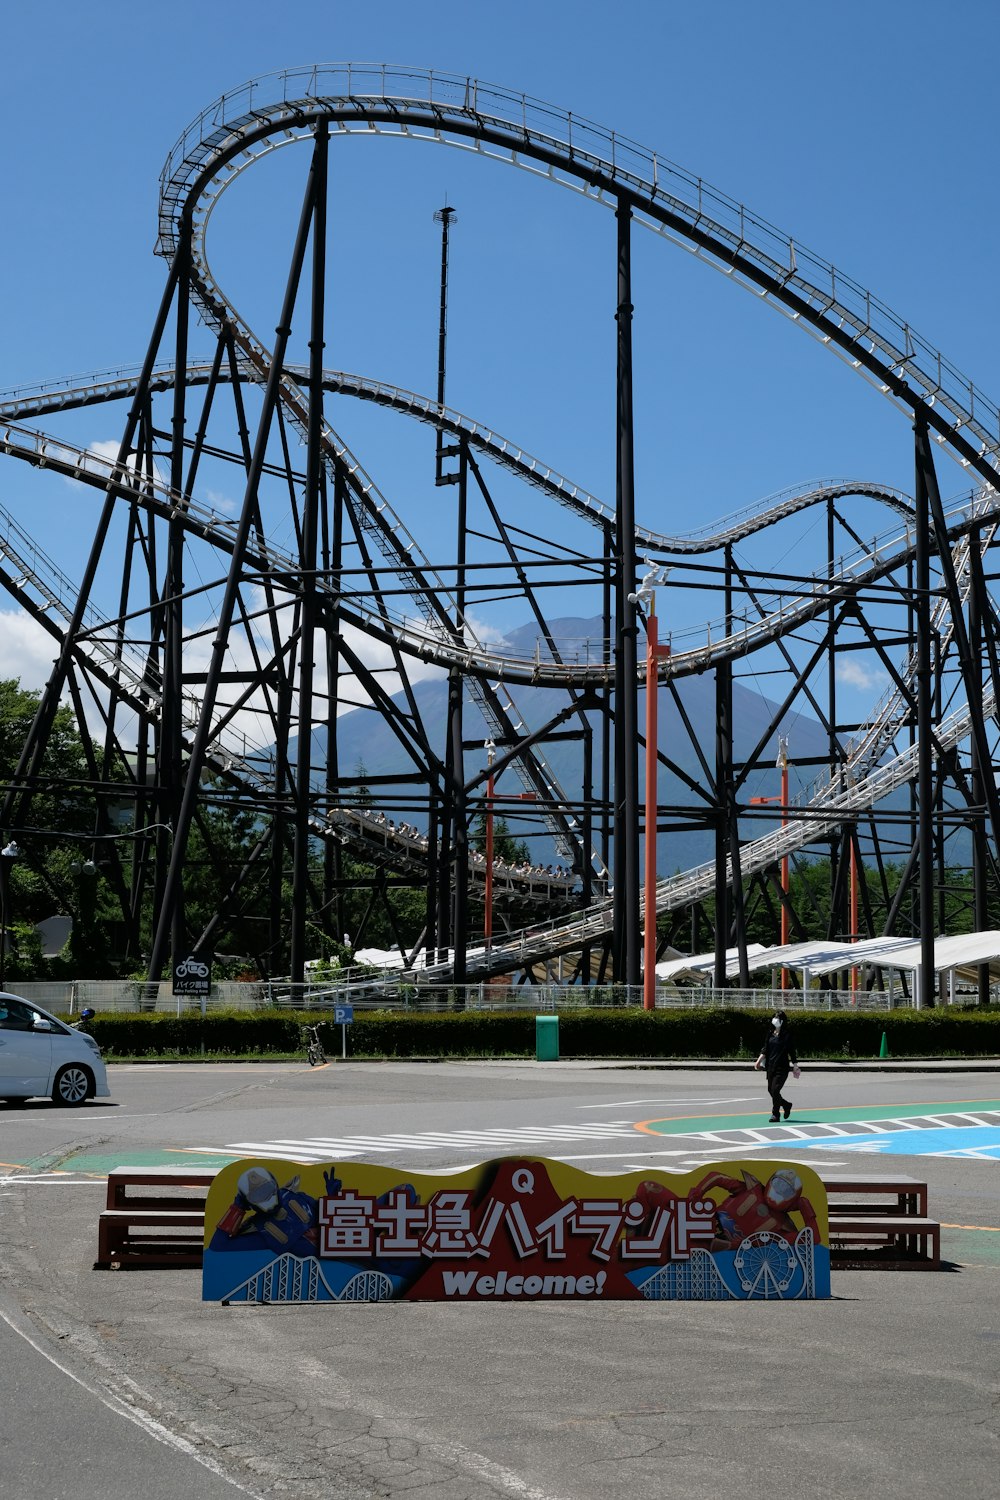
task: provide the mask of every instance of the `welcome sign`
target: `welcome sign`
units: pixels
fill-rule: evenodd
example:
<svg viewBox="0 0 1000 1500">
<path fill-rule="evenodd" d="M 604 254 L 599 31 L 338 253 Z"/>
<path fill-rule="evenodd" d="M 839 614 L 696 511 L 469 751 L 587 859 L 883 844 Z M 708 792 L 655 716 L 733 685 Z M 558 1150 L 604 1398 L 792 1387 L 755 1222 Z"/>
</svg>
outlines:
<svg viewBox="0 0 1000 1500">
<path fill-rule="evenodd" d="M 594 1175 L 543 1157 L 507 1157 L 451 1174 L 427 1175 L 354 1162 L 300 1166 L 281 1160 L 239 1161 L 221 1170 L 208 1193 L 203 1271 L 203 1299 L 263 1303 L 405 1300 L 443 1300 L 473 1303 L 539 1300 L 821 1298 L 831 1295 L 826 1191 L 808 1167 L 779 1162 L 723 1161 L 689 1174 L 649 1173 Z"/>
</svg>

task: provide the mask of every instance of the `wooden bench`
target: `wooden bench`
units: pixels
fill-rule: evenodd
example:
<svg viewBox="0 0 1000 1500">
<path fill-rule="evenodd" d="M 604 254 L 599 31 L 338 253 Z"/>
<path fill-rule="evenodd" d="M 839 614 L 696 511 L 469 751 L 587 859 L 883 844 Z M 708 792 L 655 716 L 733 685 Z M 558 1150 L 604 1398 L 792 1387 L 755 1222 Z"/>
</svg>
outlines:
<svg viewBox="0 0 1000 1500">
<path fill-rule="evenodd" d="M 168 1165 L 139 1167 L 124 1166 L 114 1168 L 108 1173 L 106 1208 L 117 1209 L 133 1206 L 140 1208 L 204 1208 L 207 1192 L 219 1170 L 213 1167 Z M 176 1189 L 196 1190 L 178 1195 Z"/>
<path fill-rule="evenodd" d="M 819 1176 L 827 1192 L 830 1215 L 871 1213 L 882 1214 L 887 1212 L 886 1206 L 876 1203 L 855 1201 L 858 1196 L 865 1198 L 896 1198 L 895 1209 L 898 1213 L 928 1217 L 928 1191 L 926 1182 L 904 1174 L 890 1173 L 875 1175 L 832 1173 L 819 1172 Z"/>
<path fill-rule="evenodd" d="M 106 1205 L 99 1218 L 97 1259 L 93 1269 L 118 1269 L 126 1265 L 163 1266 L 200 1266 L 202 1262 L 206 1196 L 219 1169 L 205 1166 L 172 1166 L 116 1167 L 108 1174 Z"/>
<path fill-rule="evenodd" d="M 940 1224 L 933 1219 L 909 1214 L 882 1215 L 865 1212 L 855 1215 L 832 1215 L 829 1224 L 831 1264 L 834 1269 L 865 1269 L 888 1268 L 899 1270 L 919 1269 L 940 1270 Z"/>
<path fill-rule="evenodd" d="M 102 1210 L 99 1220 L 98 1257 L 93 1269 L 118 1269 L 124 1265 L 139 1264 L 150 1266 L 200 1266 L 202 1262 L 205 1214 L 203 1205 L 199 1208 L 143 1208 L 133 1207 Z"/>
<path fill-rule="evenodd" d="M 833 1269 L 940 1269 L 940 1224 L 927 1215 L 928 1193 L 926 1182 L 904 1174 L 887 1172 L 876 1175 L 819 1172 L 828 1196 L 829 1238 Z M 891 1206 L 874 1200 L 895 1200 Z"/>
</svg>

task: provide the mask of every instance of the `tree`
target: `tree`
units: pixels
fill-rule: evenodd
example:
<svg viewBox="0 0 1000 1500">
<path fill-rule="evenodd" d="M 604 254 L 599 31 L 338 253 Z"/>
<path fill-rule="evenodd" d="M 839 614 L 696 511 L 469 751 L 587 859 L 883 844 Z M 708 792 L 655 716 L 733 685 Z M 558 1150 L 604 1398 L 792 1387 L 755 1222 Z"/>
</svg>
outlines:
<svg viewBox="0 0 1000 1500">
<path fill-rule="evenodd" d="M 17 952 L 8 972 L 19 978 L 42 977 L 46 969 L 33 925 L 57 912 L 72 916 L 75 944 L 87 939 L 87 964 L 80 972 L 96 974 L 113 972 L 107 931 L 96 932 L 105 915 L 108 892 L 98 890 L 99 878 L 84 841 L 94 833 L 99 806 L 83 745 L 72 711 L 63 705 L 57 712 L 39 771 L 30 789 L 16 785 L 14 779 L 21 753 L 40 702 L 40 694 L 22 688 L 17 679 L 1 679 L 0 684 L 0 793 L 9 806 L 22 813 L 17 826 L 7 825 L 2 835 L 17 842 L 20 854 L 8 873 L 10 924 L 18 937 Z M 73 873 L 81 871 L 88 862 L 95 878 L 81 881 Z M 26 803 L 21 803 L 20 792 L 31 793 Z"/>
</svg>

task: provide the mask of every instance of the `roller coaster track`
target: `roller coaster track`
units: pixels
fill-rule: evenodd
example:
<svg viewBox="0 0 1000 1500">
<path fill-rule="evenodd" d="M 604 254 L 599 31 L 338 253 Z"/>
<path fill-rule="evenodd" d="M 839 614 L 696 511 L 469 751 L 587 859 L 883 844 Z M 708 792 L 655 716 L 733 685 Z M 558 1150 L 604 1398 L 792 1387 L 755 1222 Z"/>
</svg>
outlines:
<svg viewBox="0 0 1000 1500">
<path fill-rule="evenodd" d="M 701 552 L 741 538 L 822 500 L 858 495 L 878 499 L 907 516 L 913 508 L 904 494 L 866 481 L 825 481 L 802 489 L 787 489 L 739 512 L 714 530 L 704 527 L 690 537 L 671 537 L 641 529 L 636 537 L 647 545 L 680 552 Z M 599 501 L 531 457 L 515 444 L 459 413 L 448 413 L 448 426 L 454 433 L 465 433 L 479 450 L 507 466 L 593 523 L 604 524 L 608 511 Z M 37 416 L 131 396 L 136 391 L 137 371 L 118 370 L 0 396 L 0 419 L 9 423 L 25 416 Z M 317 832 L 332 832 L 370 860 L 412 873 L 421 869 L 427 854 L 403 838 L 346 810 L 331 828 L 317 823 Z M 20 545 L 21 582 L 34 575 L 43 598 L 33 604 L 36 613 L 73 598 L 74 586 L 47 559 L 47 579 L 42 583 L 39 550 L 12 518 L 0 512 L 0 524 L 12 561 L 17 555 L 10 547 Z M 439 419 L 437 405 L 410 392 L 330 371 L 325 382 L 328 389 L 376 401 L 433 423 Z M 141 696 L 148 668 L 146 658 L 138 652 L 131 662 L 120 653 L 101 664 L 115 677 L 121 694 L 126 676 Z M 242 781 L 256 782 L 260 758 L 267 752 L 261 747 L 249 762 L 233 748 L 219 762 L 231 776 L 238 770 Z M 205 384 L 211 375 L 210 364 L 194 364 L 185 372 L 188 385 Z M 171 366 L 159 366 L 154 374 L 154 388 L 170 389 L 177 375 Z M 531 890 L 533 882 L 511 873 L 504 878 L 511 891 Z M 75 450 L 69 471 L 79 476 L 86 461 Z M 86 620 L 91 633 L 104 627 L 91 609 Z M 46 452 L 41 462 L 52 462 L 54 439 L 42 439 Z M 473 866 L 472 884 L 481 883 L 482 872 Z M 284 558 L 285 568 L 292 569 L 292 559 Z M 552 895 L 552 882 L 547 882 L 547 897 Z M 226 524 L 216 515 L 214 525 Z M 270 557 L 261 566 L 274 566 Z"/>
<path fill-rule="evenodd" d="M 868 290 L 737 201 L 653 151 L 591 121 L 540 100 L 468 77 L 387 65 L 335 64 L 287 70 L 254 79 L 208 106 L 179 137 L 161 173 L 158 251 L 171 258 L 188 216 L 198 236 L 220 191 L 258 157 L 309 135 L 321 119 L 334 135 L 377 134 L 455 145 L 541 175 L 609 206 L 628 205 L 634 220 L 676 242 L 773 305 L 816 336 L 905 411 L 921 409 L 937 437 L 961 463 L 991 483 L 1000 461 L 1000 409 L 935 348 Z"/>
<path fill-rule="evenodd" d="M 776 866 L 783 858 L 871 809 L 895 790 L 916 779 L 919 747 L 915 744 L 863 777 L 848 782 L 838 794 L 830 782 L 825 798 L 816 797 L 812 805 L 815 811 L 808 824 L 792 821 L 785 827 L 739 847 L 742 878 Z M 469 980 L 511 972 L 602 942 L 612 931 L 613 905 L 610 899 L 592 905 L 583 916 L 572 920 L 556 919 L 545 925 L 535 925 L 484 952 L 470 952 L 466 961 Z M 714 861 L 657 882 L 655 908 L 657 915 L 677 910 L 714 895 L 716 870 Z M 940 723 L 933 734 L 936 751 L 952 748 L 968 736 L 972 719 L 968 708 L 962 708 Z M 435 964 L 418 971 L 425 982 L 446 981 L 451 977 L 451 964 Z M 986 689 L 983 696 L 983 715 L 993 715 L 997 707 L 992 689 Z M 733 864 L 727 860 L 727 883 L 732 884 Z M 641 914 L 645 919 L 645 899 L 641 899 Z"/>
<path fill-rule="evenodd" d="M 834 573 L 760 597 L 761 616 L 728 629 L 722 621 L 673 635 L 673 655 L 660 666 L 661 679 L 684 676 L 751 653 L 825 612 L 834 600 L 845 598 L 894 570 L 915 549 L 912 528 L 895 526 L 839 560 Z M 614 671 L 598 650 L 581 661 L 497 651 L 455 636 L 452 626 L 433 628 L 384 605 L 377 611 L 360 596 L 344 594 L 338 600 L 343 617 L 358 628 L 423 660 L 445 668 L 456 667 L 473 679 L 581 689 L 590 685 L 607 685 Z M 156 476 L 116 470 L 115 461 L 18 423 L 0 423 L 0 452 L 106 490 L 111 486 L 125 499 L 141 502 L 165 519 L 180 515 L 187 530 L 224 551 L 232 551 L 238 523 L 201 503 L 178 494 Z M 1000 516 L 1000 493 L 986 489 L 952 504 L 945 515 L 952 540 L 981 527 L 990 516 Z M 248 549 L 248 562 L 264 573 L 292 578 L 301 571 L 297 558 L 270 542 L 259 542 Z M 321 579 L 321 591 L 331 599 L 338 597 Z"/>
<path fill-rule="evenodd" d="M 682 237 L 713 261 L 722 256 L 728 272 L 740 274 L 875 377 L 887 395 L 925 413 L 929 426 L 988 481 L 993 476 L 1000 442 L 1000 411 L 974 390 L 952 367 L 866 292 L 843 278 L 839 296 L 836 271 L 803 251 L 806 262 L 830 271 L 830 293 L 813 285 L 800 269 L 792 241 L 777 278 L 772 229 L 737 204 L 739 236 L 705 209 L 705 185 L 697 181 L 695 217 L 678 189 L 692 180 L 671 166 L 666 174 L 670 192 L 660 186 L 656 156 L 578 119 L 574 146 L 572 116 L 532 100 L 530 126 L 528 102 L 469 79 L 435 82 L 435 74 L 380 69 L 368 78 L 379 90 L 358 96 L 350 68 L 274 74 L 216 102 L 180 138 L 161 173 L 159 253 L 172 259 L 182 237 L 189 239 L 191 291 L 210 327 L 230 332 L 250 374 L 264 384 L 271 375 L 272 357 L 211 275 L 205 236 L 214 206 L 249 163 L 312 130 L 320 119 L 337 130 L 428 131 L 436 140 L 474 140 L 478 150 L 497 148 L 518 165 L 527 157 L 599 197 L 612 190 L 617 207 Z M 448 597 L 408 531 L 325 420 L 319 432 L 323 461 L 331 471 L 346 469 L 366 527 L 384 556 L 400 568 L 427 623 L 454 628 L 441 600 Z M 472 673 L 468 683 L 487 720 L 503 734 L 517 713 L 500 676 L 493 685 Z M 517 771 L 528 790 L 567 804 L 553 774 L 536 750 L 516 758 Z M 280 372 L 281 401 L 303 438 L 309 438 L 309 402 L 286 372 Z M 570 813 L 561 849 L 571 853 L 579 823 Z M 849 300 L 864 296 L 865 321 L 852 323 Z M 712 208 L 721 209 L 730 201 L 709 189 Z M 403 94 L 386 91 L 388 79 L 407 83 Z M 550 132 L 555 119 L 564 127 L 561 140 Z M 414 80 L 423 85 L 423 97 L 412 97 Z M 971 450 L 965 432 L 979 440 L 978 452 Z M 472 636 L 463 617 L 462 643 Z M 596 150 L 609 141 L 610 159 Z M 337 79 L 341 92 L 327 89 Z"/>
<path fill-rule="evenodd" d="M 936 352 L 868 292 L 842 277 L 839 293 L 836 270 L 782 237 L 783 260 L 774 259 L 775 231 L 746 210 L 670 165 L 666 175 L 669 191 L 660 184 L 657 157 L 579 120 L 566 115 L 538 102 L 520 98 L 467 79 L 442 82 L 431 74 L 404 74 L 405 91 L 388 90 L 386 69 L 368 77 L 369 88 L 360 97 L 348 68 L 346 91 L 330 89 L 331 75 L 313 70 L 304 97 L 292 86 L 295 75 L 281 74 L 248 88 L 245 111 L 231 96 L 204 113 L 173 150 L 161 176 L 160 251 L 168 257 L 189 224 L 199 301 L 217 326 L 236 313 L 211 275 L 204 241 L 211 214 L 222 193 L 260 154 L 308 132 L 320 117 L 336 129 L 429 130 L 436 141 L 474 139 L 477 149 L 497 147 L 519 166 L 526 156 L 583 184 L 583 190 L 600 197 L 607 187 L 617 208 L 675 233 L 731 273 L 736 272 L 880 383 L 882 392 L 925 418 L 930 429 L 989 484 L 995 474 L 1000 443 L 1000 412 Z M 791 616 L 809 613 L 802 599 L 787 607 L 780 596 L 760 625 L 748 626 L 745 633 L 782 634 Z M 258 359 L 262 375 L 268 370 L 266 352 L 251 335 L 240 344 Z M 684 671 L 691 653 L 674 641 L 671 657 L 675 672 Z M 890 703 L 869 749 L 891 735 L 892 707 Z M 878 548 L 855 563 L 857 571 L 874 572 Z M 822 287 L 806 276 L 805 268 L 822 271 Z M 412 97 L 414 77 L 423 85 L 423 99 Z M 553 135 L 553 120 L 558 117 L 561 139 Z M 970 448 L 968 434 L 979 440 L 978 450 Z M 835 592 L 829 582 L 822 591 L 827 599 Z M 997 497 L 991 487 L 980 503 Z M 344 69 L 331 71 L 343 83 Z M 729 211 L 728 226 L 719 210 Z M 610 155 L 599 149 L 609 141 Z"/>
<path fill-rule="evenodd" d="M 0 506 L 0 583 L 56 639 L 61 641 L 72 619 L 78 589 L 7 511 Z M 115 622 L 104 621 L 91 606 L 85 612 L 85 630 L 77 635 L 75 656 L 93 676 L 144 719 L 157 721 L 162 709 L 159 680 L 150 676 L 148 655 L 133 643 L 117 635 Z M 348 844 L 361 859 L 426 878 L 427 842 L 394 829 L 366 809 L 339 808 L 309 821 L 315 836 Z M 240 735 L 241 743 L 220 741 L 209 751 L 209 766 L 226 784 L 239 787 L 245 794 L 266 796 L 274 787 L 274 771 L 268 764 L 268 747 L 248 747 Z M 493 889 L 495 903 L 568 901 L 573 879 L 499 868 L 494 871 Z M 472 860 L 469 870 L 470 885 L 477 890 L 485 885 L 485 867 Z M 190 736 L 185 736 L 186 749 L 190 749 Z"/>
<path fill-rule="evenodd" d="M 966 377 L 870 292 L 718 190 L 629 140 L 542 102 L 470 79 L 417 70 L 337 64 L 268 75 L 215 102 L 180 137 L 161 175 L 159 252 L 170 259 L 183 236 L 190 235 L 193 293 L 209 325 L 234 337 L 243 376 L 261 383 L 271 376 L 271 357 L 212 277 L 204 241 L 219 196 L 254 160 L 310 135 L 322 120 L 334 135 L 371 132 L 450 144 L 524 168 L 622 211 L 756 293 L 829 347 L 904 411 L 917 413 L 956 460 L 987 486 L 946 517 L 960 578 L 967 578 L 970 531 L 988 541 L 1000 501 L 993 487 L 1000 464 L 1000 411 Z M 608 663 L 532 659 L 488 651 L 454 622 L 454 600 L 346 444 L 324 423 L 322 439 L 327 466 L 347 473 L 362 524 L 392 567 L 409 582 L 424 625 L 367 610 L 356 600 L 337 601 L 344 617 L 422 659 L 462 670 L 490 720 L 500 728 L 516 709 L 494 697 L 508 680 L 573 688 L 609 680 Z M 759 602 L 760 618 L 688 646 L 675 644 L 662 676 L 679 676 L 747 653 L 782 636 L 892 571 L 913 550 L 908 528 L 875 540 L 807 590 L 777 592 Z M 808 805 L 814 814 L 805 831 L 797 822 L 741 848 L 743 872 L 759 871 L 876 803 L 916 774 L 916 746 L 877 765 L 901 723 L 897 693 L 880 704 L 873 721 L 849 748 L 845 774 L 815 790 Z M 502 972 L 597 940 L 612 928 L 612 902 L 592 906 L 582 919 L 536 927 L 478 960 L 470 954 L 469 974 Z M 0 436 L 3 451 L 130 495 L 129 476 L 107 463 L 102 480 L 91 456 L 9 421 Z M 130 487 L 155 513 L 181 515 L 186 528 L 225 549 L 235 541 L 224 521 L 143 475 Z M 657 884 L 657 911 L 688 905 L 714 889 L 714 862 Z M 281 399 L 293 425 L 305 433 L 309 405 L 292 370 L 280 371 Z M 967 707 L 949 716 L 933 731 L 936 750 L 956 745 L 968 734 L 972 714 Z M 262 541 L 247 561 L 295 577 L 297 562 Z M 549 490 L 606 526 L 607 508 L 560 482 Z M 456 415 L 429 402 L 426 419 L 445 430 Z M 367 398 L 402 405 L 407 394 L 384 386 Z M 528 779 L 559 795 L 543 764 Z M 991 691 L 982 710 L 995 712 Z M 639 538 L 655 550 L 653 533 Z M 802 497 L 785 496 L 791 510 Z"/>
<path fill-rule="evenodd" d="M 323 388 L 332 393 L 348 395 L 407 414 L 459 438 L 466 438 L 475 449 L 553 498 L 591 524 L 606 526 L 614 524 L 614 509 L 492 429 L 450 407 L 442 407 L 428 397 L 397 386 L 338 371 L 326 371 Z M 635 531 L 637 544 L 647 549 L 678 554 L 707 553 L 742 540 L 782 518 L 826 501 L 858 496 L 873 499 L 906 516 L 913 516 L 913 501 L 903 491 L 864 480 L 825 479 L 783 489 L 721 519 L 684 534 L 669 535 L 637 524 Z M 54 413 L 131 397 L 136 391 L 140 372 L 134 367 L 98 373 L 52 384 L 0 393 L 0 421 L 22 422 Z M 231 378 L 228 369 L 215 372 L 209 362 L 192 362 L 184 370 L 187 387 L 206 385 L 213 376 L 224 383 Z M 171 363 L 155 365 L 149 388 L 153 391 L 172 390 L 177 374 Z M 305 367 L 287 365 L 287 372 L 297 383 L 307 380 Z"/>
<path fill-rule="evenodd" d="M 903 692 L 897 689 L 880 702 L 868 726 L 846 748 L 846 762 L 839 772 L 796 800 L 813 814 L 806 825 L 795 824 L 741 847 L 741 870 L 747 875 L 766 868 L 884 798 L 914 776 L 916 746 L 878 768 L 875 763 L 900 728 L 905 710 Z M 76 589 L 9 514 L 0 510 L 0 579 L 38 618 L 50 611 L 69 622 Z M 493 947 L 485 972 L 494 973 L 573 949 L 606 934 L 613 907 L 608 901 L 595 905 L 577 922 L 560 921 Z M 145 656 L 125 657 L 103 637 L 115 626 L 88 612 L 89 635 L 81 637 L 81 649 L 106 685 L 113 686 L 140 712 L 155 718 L 159 711 L 158 684 L 150 682 Z M 326 820 L 311 820 L 316 835 L 338 837 L 378 861 L 417 871 L 424 867 L 424 852 L 367 821 L 361 813 L 342 809 Z M 164 516 L 180 506 L 186 528 L 225 549 L 235 523 L 193 502 L 182 502 L 157 480 L 124 470 L 117 483 L 126 498 L 143 498 Z M 115 464 L 102 457 L 9 423 L 0 445 L 21 458 L 29 456 L 16 441 L 32 434 L 38 444 L 31 460 L 105 488 Z M 1000 495 L 986 489 L 952 514 L 956 572 L 966 596 L 971 550 L 966 530 L 975 529 L 984 548 L 996 528 L 983 523 L 1000 515 Z M 708 863 L 657 884 L 657 912 L 674 910 L 711 893 L 715 864 Z M 895 568 L 912 555 L 915 540 L 907 527 L 892 558 L 878 545 L 861 552 L 870 561 L 870 574 L 858 576 L 852 564 L 842 576 L 819 578 L 813 588 L 824 590 L 824 608 L 837 584 L 850 578 L 857 587 Z M 234 747 L 218 746 L 212 755 L 213 769 L 262 793 L 270 785 L 259 769 L 264 750 L 241 755 Z M 940 749 L 956 744 L 969 732 L 968 709 L 953 714 L 934 734 Z M 251 559 L 271 575 L 295 572 L 295 559 L 269 546 Z M 935 606 L 933 623 L 945 647 L 950 639 L 950 609 L 943 598 Z M 421 971 L 428 979 L 448 973 L 447 965 Z M 478 972 L 487 959 L 470 953 L 471 972 Z M 911 659 L 904 668 L 903 680 L 909 682 L 916 665 Z M 477 885 L 484 873 L 472 865 L 470 876 Z M 21 576 L 13 578 L 6 565 L 11 562 Z M 994 712 L 991 695 L 983 713 Z M 717 641 L 714 650 L 722 653 L 726 643 Z"/>
</svg>

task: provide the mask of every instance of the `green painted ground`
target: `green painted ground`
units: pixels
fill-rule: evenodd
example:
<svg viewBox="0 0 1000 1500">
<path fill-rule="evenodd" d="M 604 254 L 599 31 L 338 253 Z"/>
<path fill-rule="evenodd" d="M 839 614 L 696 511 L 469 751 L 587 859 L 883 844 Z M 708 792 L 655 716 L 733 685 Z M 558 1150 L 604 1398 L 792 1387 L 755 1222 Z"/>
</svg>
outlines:
<svg viewBox="0 0 1000 1500">
<path fill-rule="evenodd" d="M 154 1150 L 134 1151 L 123 1150 L 116 1153 L 90 1153 L 82 1152 L 61 1159 L 57 1168 L 53 1169 L 45 1157 L 37 1157 L 24 1164 L 26 1169 L 38 1172 L 57 1170 L 69 1174 L 90 1174 L 105 1176 L 115 1166 L 128 1166 L 132 1167 L 178 1165 L 182 1162 L 220 1168 L 235 1159 L 238 1153 L 220 1153 L 216 1154 L 192 1153 L 175 1150 Z"/>
<path fill-rule="evenodd" d="M 885 1119 L 906 1119 L 968 1111 L 1000 1110 L 1000 1101 L 976 1099 L 941 1102 L 914 1103 L 875 1107 L 846 1106 L 818 1109 L 794 1109 L 789 1124 L 794 1126 L 875 1121 Z M 673 1135 L 760 1127 L 768 1123 L 769 1105 L 765 1102 L 761 1110 L 749 1115 L 703 1116 L 678 1116 L 646 1121 L 636 1128 L 655 1134 Z"/>
<path fill-rule="evenodd" d="M 966 1266 L 979 1266 L 991 1269 L 1000 1269 L 1000 1229 L 981 1227 L 950 1227 L 945 1224 L 942 1228 L 942 1253 L 945 1259 L 954 1261 Z"/>
</svg>

